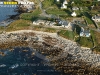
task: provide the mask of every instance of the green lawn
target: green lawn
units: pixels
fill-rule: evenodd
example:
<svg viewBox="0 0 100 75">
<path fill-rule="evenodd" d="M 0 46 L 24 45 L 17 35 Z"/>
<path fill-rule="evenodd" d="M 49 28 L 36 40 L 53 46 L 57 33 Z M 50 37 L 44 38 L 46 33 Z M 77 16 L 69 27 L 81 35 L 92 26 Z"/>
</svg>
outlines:
<svg viewBox="0 0 100 75">
<path fill-rule="evenodd" d="M 93 46 L 93 39 L 90 37 L 78 37 L 74 40 L 77 42 L 81 45 L 81 46 L 86 47 L 92 48 Z"/>
<path fill-rule="evenodd" d="M 11 31 L 23 29 L 28 29 L 30 26 L 31 21 L 20 19 L 21 20 L 17 20 L 13 22 L 8 26 L 5 28 L 7 28 L 6 31 Z"/>
<path fill-rule="evenodd" d="M 95 31 L 91 30 L 90 33 L 91 31 L 91 35 L 93 39 L 94 45 L 95 47 L 97 44 L 97 39 L 96 41 Z"/>
<path fill-rule="evenodd" d="M 74 35 L 73 31 L 63 30 L 62 29 L 59 33 L 59 35 L 65 38 L 72 40 L 74 40 Z"/>
<path fill-rule="evenodd" d="M 52 33 L 56 32 L 56 29 L 54 28 L 47 28 L 43 31 L 47 32 L 51 32 Z"/>
<path fill-rule="evenodd" d="M 93 22 L 90 18 L 86 17 L 85 16 L 85 20 L 86 20 L 88 24 L 93 24 Z"/>
<path fill-rule="evenodd" d="M 88 24 L 94 24 L 91 18 L 93 17 L 87 12 L 84 12 L 83 14 L 84 16 L 85 21 L 86 20 Z"/>
<path fill-rule="evenodd" d="M 32 21 L 34 19 L 32 18 L 37 16 L 42 12 L 38 9 L 36 9 L 31 13 L 22 13 L 20 16 L 21 19 L 27 20 L 31 20 Z"/>
<path fill-rule="evenodd" d="M 0 35 L 2 32 L 3 31 L 6 29 L 4 27 L 0 26 Z"/>
<path fill-rule="evenodd" d="M 42 2 L 43 8 L 49 8 L 49 7 L 54 5 L 54 0 L 45 0 Z"/>
<path fill-rule="evenodd" d="M 59 14 L 57 15 L 61 14 L 64 15 L 68 15 L 64 10 L 56 9 L 49 9 L 46 11 L 48 14 L 52 14 L 56 15 Z"/>
</svg>

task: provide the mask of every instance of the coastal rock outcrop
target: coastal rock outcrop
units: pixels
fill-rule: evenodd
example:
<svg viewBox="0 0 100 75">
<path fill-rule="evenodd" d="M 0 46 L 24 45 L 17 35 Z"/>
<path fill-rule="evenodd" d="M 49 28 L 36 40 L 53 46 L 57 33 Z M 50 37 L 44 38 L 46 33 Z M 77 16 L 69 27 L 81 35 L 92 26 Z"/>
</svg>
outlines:
<svg viewBox="0 0 100 75">
<path fill-rule="evenodd" d="M 7 48 L 18 47 L 25 46 L 35 49 L 35 52 L 34 50 L 33 55 L 38 54 L 36 55 L 42 59 L 44 58 L 45 55 L 45 60 L 50 62 L 52 63 L 53 61 L 53 64 L 56 63 L 57 66 L 55 66 L 56 69 L 60 70 L 61 68 L 58 69 L 57 65 L 62 65 L 58 63 L 61 62 L 63 66 L 66 66 L 67 63 L 67 68 L 69 63 L 70 65 L 71 66 L 79 68 L 79 66 L 82 66 L 84 65 L 89 67 L 91 68 L 95 68 L 93 67 L 97 68 L 98 67 L 99 69 L 100 63 L 100 55 L 98 54 L 96 54 L 90 50 L 90 48 L 81 47 L 77 45 L 77 43 L 70 40 L 68 40 L 60 36 L 59 36 L 55 33 L 51 33 L 35 31 L 26 30 L 22 30 L 20 31 L 8 32 L 4 34 L 0 34 L 0 48 L 2 49 Z M 84 64 L 82 65 L 82 61 Z M 62 66 L 58 66 L 60 67 Z M 65 72 L 67 72 L 66 70 Z M 42 57 L 43 55 L 43 58 Z"/>
</svg>

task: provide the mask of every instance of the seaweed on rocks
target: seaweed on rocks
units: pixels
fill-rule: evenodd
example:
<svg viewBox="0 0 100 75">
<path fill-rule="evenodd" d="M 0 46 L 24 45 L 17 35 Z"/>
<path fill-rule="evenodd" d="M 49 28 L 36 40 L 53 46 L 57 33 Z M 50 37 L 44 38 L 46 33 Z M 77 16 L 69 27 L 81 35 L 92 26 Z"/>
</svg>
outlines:
<svg viewBox="0 0 100 75">
<path fill-rule="evenodd" d="M 29 54 L 33 56 L 35 55 L 35 51 L 41 54 L 50 61 L 46 63 L 49 63 L 51 67 L 52 65 L 54 69 L 62 73 L 62 75 L 100 75 L 100 68 L 98 67 L 91 67 L 91 64 L 88 64 L 87 62 L 80 59 L 73 59 L 74 55 L 70 53 L 68 52 L 70 51 L 64 51 L 63 48 L 55 46 L 53 45 L 56 45 L 51 43 L 55 40 L 55 43 L 59 42 L 58 41 L 57 39 L 50 37 L 46 37 L 42 38 L 45 40 L 43 41 L 39 41 L 34 33 L 25 33 L 23 34 L 10 34 L 8 39 L 12 36 L 16 36 L 18 37 L 17 40 L 13 41 L 8 41 L 7 43 L 7 41 L 3 43 L 0 44 L 0 48 L 2 49 L 6 49 L 8 48 L 12 50 L 13 47 L 30 47 L 35 49 L 36 50 L 32 52 Z M 23 50 L 21 51 L 27 52 L 27 50 Z M 0 52 L 0 54 L 4 55 L 4 53 Z M 70 50 L 71 51 L 73 48 L 70 49 Z M 64 45 L 66 46 L 69 44 Z M 61 44 L 63 42 L 62 40 Z M 27 36 L 28 35 L 30 36 Z"/>
</svg>

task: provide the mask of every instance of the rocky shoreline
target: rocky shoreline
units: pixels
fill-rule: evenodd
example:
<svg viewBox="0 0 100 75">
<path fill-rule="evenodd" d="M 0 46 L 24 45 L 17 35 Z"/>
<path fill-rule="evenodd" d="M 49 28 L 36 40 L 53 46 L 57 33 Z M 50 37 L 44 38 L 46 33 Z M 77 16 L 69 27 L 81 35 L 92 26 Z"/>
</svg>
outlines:
<svg viewBox="0 0 100 75">
<path fill-rule="evenodd" d="M 41 58 L 42 59 L 43 59 L 41 55 L 40 56 L 40 52 L 44 57 L 45 54 L 45 60 L 48 61 L 55 63 L 56 62 L 57 67 L 54 67 L 59 70 L 57 65 L 62 65 L 58 63 L 62 63 L 64 67 L 65 65 L 66 67 L 66 63 L 67 63 L 67 67 L 69 63 L 71 67 L 73 64 L 75 68 L 75 66 L 79 67 L 80 64 L 81 67 L 85 64 L 87 66 L 87 64 L 89 68 L 98 68 L 99 70 L 100 62 L 100 55 L 93 52 L 88 48 L 84 48 L 77 45 L 77 43 L 70 40 L 68 40 L 60 36 L 59 36 L 55 33 L 51 33 L 38 31 L 28 30 L 21 30 L 17 31 L 7 32 L 3 34 L 0 34 L 0 48 L 3 49 L 13 49 L 15 47 L 24 47 L 22 46 L 27 47 L 34 48 L 36 53 L 37 52 L 38 52 L 37 56 Z M 78 63 L 73 63 L 70 61 L 76 62 Z M 83 62 L 85 63 L 83 65 L 82 61 Z M 78 62 L 80 62 L 81 60 L 81 63 Z M 62 66 L 58 66 L 60 67 Z M 59 60 L 61 61 L 58 61 Z M 68 62 L 69 61 L 71 62 Z"/>
</svg>

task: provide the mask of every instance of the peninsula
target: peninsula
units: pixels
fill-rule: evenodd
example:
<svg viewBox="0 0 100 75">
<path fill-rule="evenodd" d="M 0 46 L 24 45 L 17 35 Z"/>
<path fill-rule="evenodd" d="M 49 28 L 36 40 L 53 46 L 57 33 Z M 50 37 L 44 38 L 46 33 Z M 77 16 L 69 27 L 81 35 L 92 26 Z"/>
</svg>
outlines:
<svg viewBox="0 0 100 75">
<path fill-rule="evenodd" d="M 58 71 L 64 72 L 62 73 L 65 74 L 70 74 L 74 75 L 75 73 L 80 75 L 93 74 L 95 75 L 96 74 L 98 75 L 100 70 L 100 55 L 99 50 L 100 52 L 100 45 L 99 47 L 100 42 L 99 35 L 100 37 L 99 20 L 99 16 L 100 12 L 98 11 L 100 3 L 98 2 L 100 1 L 88 0 L 62 0 L 30 0 L 28 1 L 33 3 L 29 5 L 27 4 L 19 5 L 21 9 L 25 10 L 24 12 L 20 14 L 18 19 L 10 23 L 9 25 L 0 27 L 0 49 L 8 49 L 12 52 L 15 47 L 28 47 L 32 49 L 33 49 L 34 52 L 31 54 L 35 55 L 41 59 L 42 59 L 48 62 L 52 65 L 53 63 L 54 68 Z M 23 2 L 27 2 L 27 0 L 22 0 Z M 0 53 L 2 55 L 7 55 L 4 53 Z M 18 0 L 14 0 L 19 2 L 21 2 Z"/>
</svg>

